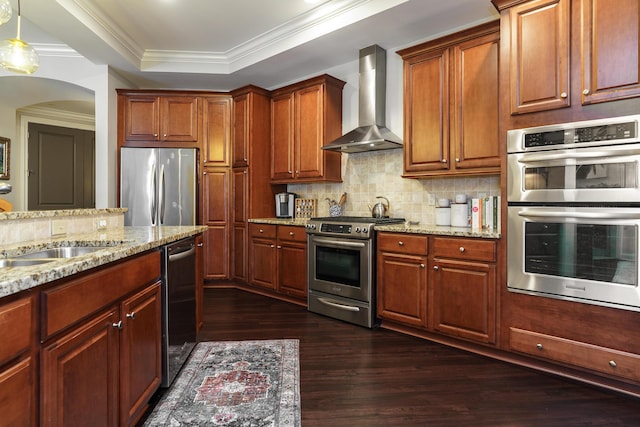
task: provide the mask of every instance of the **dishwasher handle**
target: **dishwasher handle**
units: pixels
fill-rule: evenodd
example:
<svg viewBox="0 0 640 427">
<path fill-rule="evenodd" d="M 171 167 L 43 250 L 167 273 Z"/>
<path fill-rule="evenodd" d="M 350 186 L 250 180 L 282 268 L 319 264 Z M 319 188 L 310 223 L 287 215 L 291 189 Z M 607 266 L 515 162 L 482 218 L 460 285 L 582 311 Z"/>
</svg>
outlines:
<svg viewBox="0 0 640 427">
<path fill-rule="evenodd" d="M 168 258 L 170 262 L 176 261 L 190 256 L 195 253 L 195 246 L 193 243 L 186 246 L 178 247 L 174 249 L 172 248 L 169 252 Z"/>
</svg>

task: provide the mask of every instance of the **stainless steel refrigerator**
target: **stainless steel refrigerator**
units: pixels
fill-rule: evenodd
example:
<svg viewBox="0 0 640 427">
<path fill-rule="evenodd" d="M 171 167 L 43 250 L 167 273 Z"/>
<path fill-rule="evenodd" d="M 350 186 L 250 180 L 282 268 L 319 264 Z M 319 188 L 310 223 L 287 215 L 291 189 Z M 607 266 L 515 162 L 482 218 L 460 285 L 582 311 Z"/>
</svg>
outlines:
<svg viewBox="0 0 640 427">
<path fill-rule="evenodd" d="M 121 151 L 120 186 L 120 206 L 128 208 L 123 219 L 126 226 L 180 225 L 195 225 L 197 192 L 196 165 L 197 149 L 161 148 L 145 148 L 123 147 Z"/>
</svg>

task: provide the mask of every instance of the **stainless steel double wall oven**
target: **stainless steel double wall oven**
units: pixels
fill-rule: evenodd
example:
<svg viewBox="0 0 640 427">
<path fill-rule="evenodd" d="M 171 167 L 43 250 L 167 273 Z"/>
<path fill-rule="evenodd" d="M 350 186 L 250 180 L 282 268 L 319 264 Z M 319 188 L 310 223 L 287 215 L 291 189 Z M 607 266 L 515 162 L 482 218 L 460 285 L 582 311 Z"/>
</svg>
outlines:
<svg viewBox="0 0 640 427">
<path fill-rule="evenodd" d="M 508 202 L 507 277 L 508 290 L 631 310 L 640 312 L 640 299 L 638 262 L 640 218 L 640 142 L 639 131 L 640 115 L 636 115 L 508 131 L 507 139 L 507 198 Z"/>
<path fill-rule="evenodd" d="M 370 328 L 376 325 L 375 300 L 375 225 L 405 222 L 403 218 L 339 217 L 326 217 L 324 218 L 312 218 L 306 226 L 308 245 L 308 310 L 314 312 Z"/>
</svg>

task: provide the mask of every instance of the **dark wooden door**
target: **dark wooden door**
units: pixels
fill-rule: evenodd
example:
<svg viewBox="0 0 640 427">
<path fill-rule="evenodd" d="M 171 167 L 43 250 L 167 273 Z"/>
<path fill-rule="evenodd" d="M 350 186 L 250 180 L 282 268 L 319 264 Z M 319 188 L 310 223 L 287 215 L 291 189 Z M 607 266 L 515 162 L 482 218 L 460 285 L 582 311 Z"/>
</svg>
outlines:
<svg viewBox="0 0 640 427">
<path fill-rule="evenodd" d="M 45 210 L 91 208 L 95 207 L 95 132 L 86 130 L 77 129 L 33 123 L 29 123 L 28 152 L 28 210 Z"/>
</svg>

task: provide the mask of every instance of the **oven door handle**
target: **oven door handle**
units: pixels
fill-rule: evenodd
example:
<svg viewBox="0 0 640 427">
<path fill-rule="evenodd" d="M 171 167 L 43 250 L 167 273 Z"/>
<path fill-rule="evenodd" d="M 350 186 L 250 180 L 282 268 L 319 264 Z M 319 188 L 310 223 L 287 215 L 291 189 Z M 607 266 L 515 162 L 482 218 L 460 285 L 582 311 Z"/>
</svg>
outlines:
<svg viewBox="0 0 640 427">
<path fill-rule="evenodd" d="M 610 213 L 594 212 L 575 212 L 553 211 L 540 212 L 532 210 L 523 210 L 518 211 L 518 215 L 522 217 L 543 218 L 543 217 L 560 218 L 592 219 L 614 220 L 617 219 L 640 219 L 640 212 L 630 212 L 626 213 L 614 212 Z"/>
<path fill-rule="evenodd" d="M 343 310 L 355 312 L 359 312 L 360 308 L 355 306 L 351 306 L 334 302 L 327 299 L 326 298 L 318 297 L 318 301 L 319 301 L 324 304 L 327 305 Z"/>
<path fill-rule="evenodd" d="M 359 242 L 338 241 L 334 240 L 319 238 L 315 237 L 311 240 L 317 244 L 322 244 L 330 246 L 338 247 L 357 248 L 361 248 L 365 247 L 365 243 Z"/>
<path fill-rule="evenodd" d="M 559 153 L 533 154 L 527 154 L 518 159 L 518 162 L 522 164 L 533 163 L 537 163 L 557 160 L 578 159 L 605 159 L 610 160 L 612 156 L 621 156 L 638 155 L 638 149 L 630 149 L 626 147 L 611 147 L 606 150 L 589 151 L 583 152 L 575 150 L 566 150 Z"/>
</svg>

